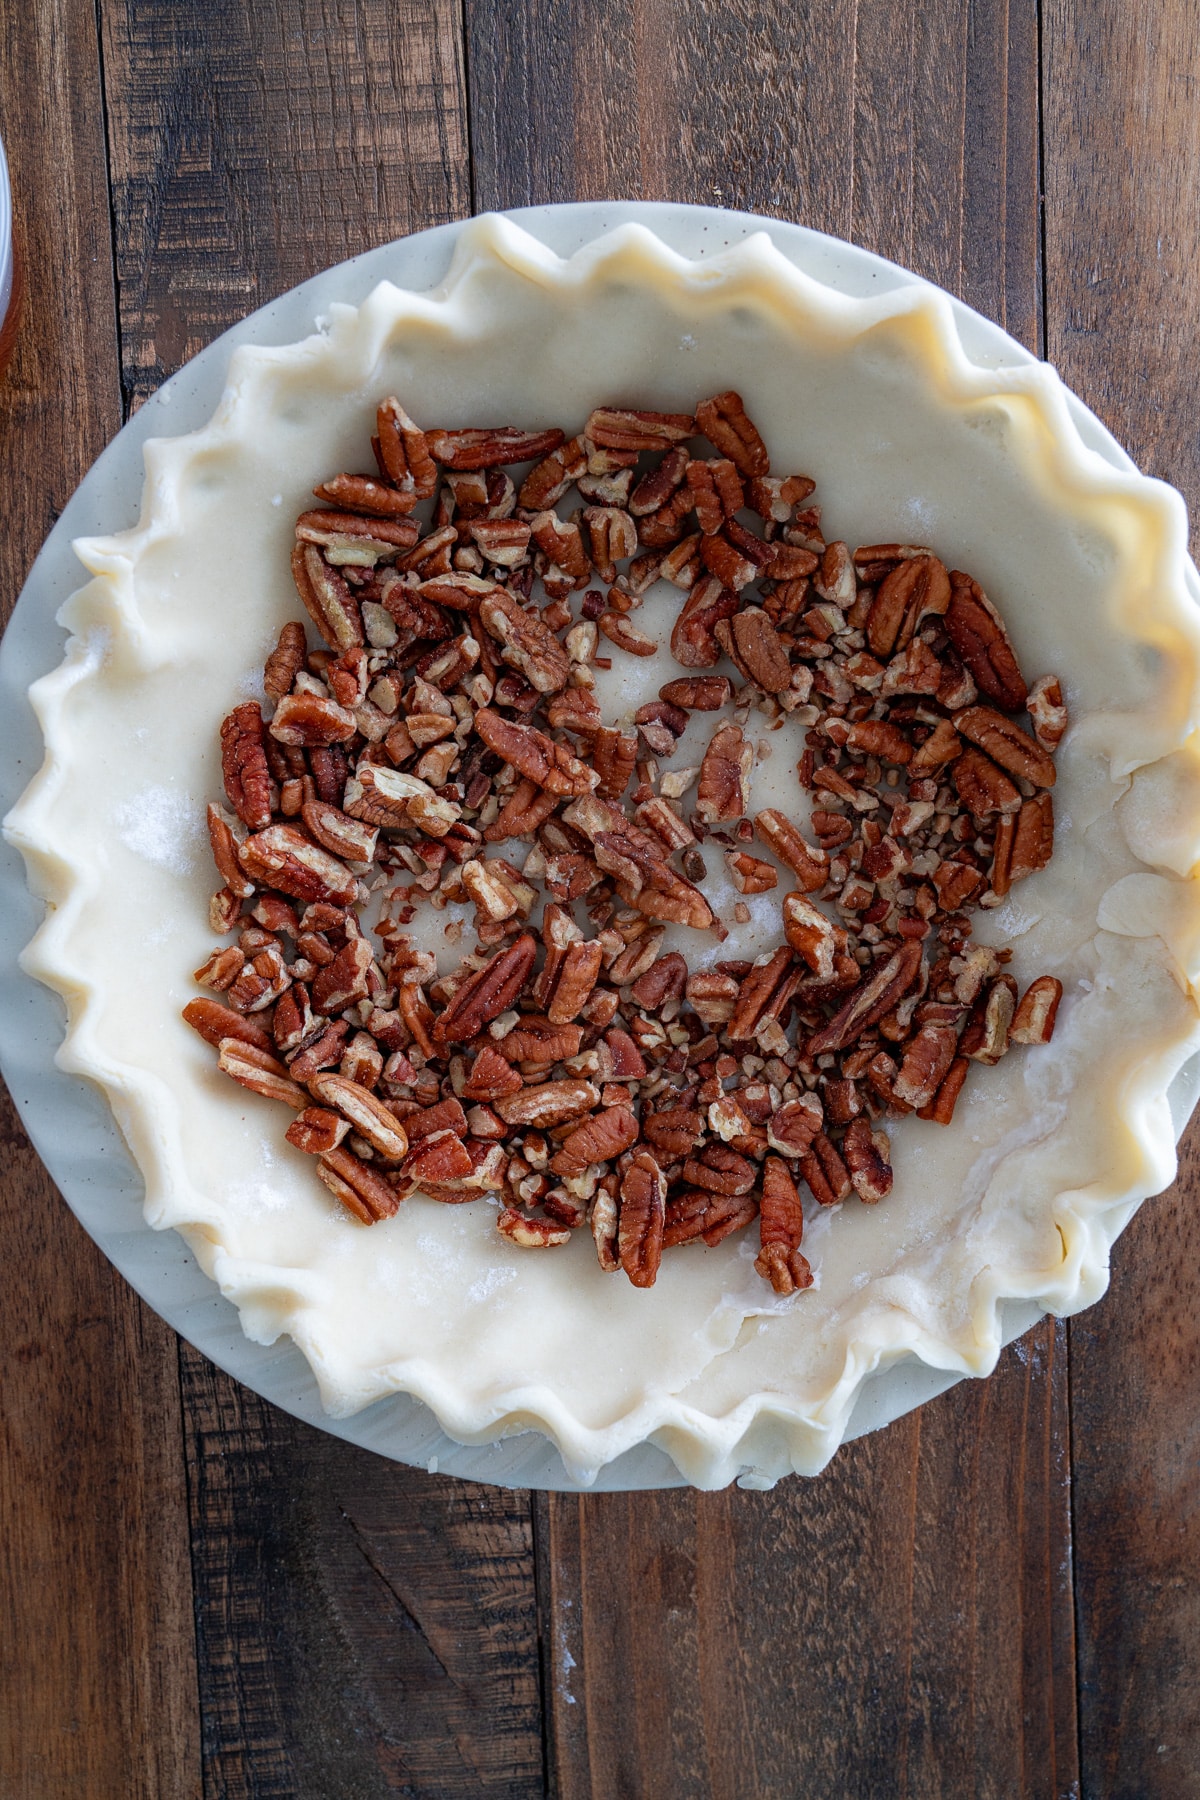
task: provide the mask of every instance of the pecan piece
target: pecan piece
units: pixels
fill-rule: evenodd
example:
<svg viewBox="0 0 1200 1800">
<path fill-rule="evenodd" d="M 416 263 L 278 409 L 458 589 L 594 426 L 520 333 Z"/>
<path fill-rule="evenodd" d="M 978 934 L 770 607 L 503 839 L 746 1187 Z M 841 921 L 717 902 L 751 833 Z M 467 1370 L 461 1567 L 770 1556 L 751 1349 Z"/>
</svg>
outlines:
<svg viewBox="0 0 1200 1800">
<path fill-rule="evenodd" d="M 1020 810 L 1022 801 L 1020 792 L 1007 775 L 978 748 L 970 747 L 961 753 L 950 767 L 950 775 L 960 799 L 975 818 L 983 818 L 993 813 L 1014 813 Z"/>
<path fill-rule="evenodd" d="M 303 1089 L 290 1076 L 288 1068 L 269 1051 L 232 1036 L 220 1040 L 218 1047 L 218 1067 L 242 1086 L 265 1098 L 281 1101 L 300 1112 L 309 1103 Z"/>
<path fill-rule="evenodd" d="M 716 824 L 737 820 L 745 814 L 748 803 L 748 782 L 753 762 L 753 748 L 745 742 L 741 727 L 727 722 L 718 728 L 705 751 L 697 783 L 696 811 L 706 824 Z"/>
<path fill-rule="evenodd" d="M 1016 1006 L 1017 988 L 1015 979 L 1003 973 L 992 982 L 986 992 L 977 999 L 970 1019 L 957 1044 L 958 1053 L 989 1066 L 998 1062 L 1007 1051 L 1011 1024 Z"/>
<path fill-rule="evenodd" d="M 738 656 L 753 681 L 767 693 L 780 693 L 789 686 L 791 679 L 791 665 L 774 625 L 762 608 L 744 608 L 732 618 L 730 625 Z"/>
<path fill-rule="evenodd" d="M 274 1048 L 271 1035 L 251 1019 L 217 1001 L 206 998 L 195 998 L 186 1005 L 181 1016 L 208 1043 L 218 1049 L 224 1040 L 236 1040 L 269 1056 Z"/>
<path fill-rule="evenodd" d="M 587 529 L 592 562 L 603 582 L 612 583 L 616 578 L 616 563 L 635 555 L 638 547 L 637 529 L 629 513 L 620 507 L 590 506 L 583 509 L 583 520 Z"/>
<path fill-rule="evenodd" d="M 548 792 L 560 795 L 580 795 L 590 793 L 598 784 L 599 776 L 549 737 L 534 728 L 509 721 L 490 709 L 484 708 L 475 714 L 474 727 L 483 742 L 520 773 Z"/>
<path fill-rule="evenodd" d="M 600 631 L 619 648 L 639 657 L 648 657 L 657 653 L 658 643 L 632 625 L 625 616 L 615 611 L 604 611 L 596 621 Z"/>
<path fill-rule="evenodd" d="M 703 676 L 677 679 L 664 684 L 659 691 L 660 698 L 670 705 L 688 711 L 719 711 L 732 700 L 732 685 L 725 676 Z"/>
<path fill-rule="evenodd" d="M 854 992 L 829 1022 L 815 1033 L 806 1046 L 806 1054 L 810 1057 L 845 1048 L 894 1007 L 916 981 L 921 970 L 922 956 L 920 943 L 906 941 L 895 953 L 875 967 L 871 974 Z"/>
<path fill-rule="evenodd" d="M 893 1186 L 893 1170 L 890 1161 L 890 1145 L 886 1134 L 880 1131 L 873 1132 L 865 1119 L 860 1117 L 850 1123 L 840 1148 L 854 1188 L 860 1200 L 867 1204 L 875 1204 L 887 1196 Z"/>
<path fill-rule="evenodd" d="M 753 964 L 740 984 L 734 1009 L 727 1028 L 727 1035 L 732 1043 L 748 1042 L 757 1035 L 768 1019 L 777 1019 L 793 990 L 795 978 L 790 947 L 782 946 L 772 953 L 763 953 Z"/>
<path fill-rule="evenodd" d="M 749 1224 L 758 1213 L 758 1204 L 753 1194 L 725 1195 L 703 1188 L 688 1188 L 675 1193 L 667 1203 L 663 1247 L 674 1247 L 701 1239 L 712 1249 L 727 1236 Z"/>
<path fill-rule="evenodd" d="M 460 1181 L 473 1174 L 474 1166 L 470 1153 L 459 1132 L 449 1127 L 426 1133 L 413 1144 L 404 1162 L 404 1174 L 409 1180 L 422 1185 Z"/>
<path fill-rule="evenodd" d="M 585 474 L 587 467 L 587 453 L 581 438 L 576 437 L 561 445 L 538 463 L 525 478 L 518 495 L 519 506 L 529 512 L 538 512 L 553 507 L 575 481 Z"/>
<path fill-rule="evenodd" d="M 753 895 L 773 890 L 778 883 L 778 875 L 774 866 L 745 852 L 726 852 L 726 862 L 734 885 L 743 895 Z"/>
<path fill-rule="evenodd" d="M 755 1165 L 750 1159 L 723 1145 L 711 1145 L 697 1157 L 690 1157 L 685 1160 L 682 1172 L 683 1179 L 693 1186 L 728 1196 L 739 1196 L 749 1193 L 754 1185 L 756 1176 Z"/>
<path fill-rule="evenodd" d="M 618 1257 L 620 1265 L 633 1285 L 643 1288 L 653 1286 L 661 1262 L 667 1184 L 659 1165 L 649 1151 L 640 1150 L 633 1153 L 621 1178 L 618 1229 Z"/>
<path fill-rule="evenodd" d="M 493 1108 L 502 1120 L 513 1127 L 529 1127 L 545 1130 L 578 1117 L 593 1110 L 600 1103 L 600 1090 L 588 1080 L 560 1080 L 533 1086 L 525 1086 L 518 1092 L 496 1098 Z"/>
<path fill-rule="evenodd" d="M 322 747 L 346 741 L 353 737 L 357 729 L 355 715 L 332 699 L 309 693 L 284 696 L 279 703 L 269 728 L 270 735 L 282 744 L 295 747 Z"/>
<path fill-rule="evenodd" d="M 807 1093 L 792 1101 L 786 1102 L 771 1115 L 767 1124 L 767 1139 L 769 1147 L 788 1159 L 794 1160 L 808 1153 L 824 1122 L 822 1101 L 816 1093 Z"/>
<path fill-rule="evenodd" d="M 519 1092 L 523 1087 L 522 1077 L 500 1053 L 489 1045 L 485 1045 L 476 1056 L 463 1089 L 463 1098 L 494 1103 L 504 1096 Z"/>
<path fill-rule="evenodd" d="M 977 582 L 963 571 L 950 571 L 952 595 L 950 605 L 945 615 L 945 628 L 954 646 L 982 694 L 1004 712 L 1013 713 L 1025 709 L 1028 691 L 1007 632 L 999 615 Z"/>
<path fill-rule="evenodd" d="M 907 649 L 924 617 L 945 615 L 951 599 L 950 579 L 944 564 L 933 555 L 920 555 L 900 561 L 882 581 L 872 602 L 866 625 L 867 646 L 876 657 L 886 661 L 895 652 Z"/>
<path fill-rule="evenodd" d="M 782 909 L 784 932 L 787 942 L 821 981 L 832 981 L 835 971 L 835 956 L 844 943 L 844 934 L 823 911 L 799 893 L 790 893 L 783 898 Z"/>
<path fill-rule="evenodd" d="M 743 475 L 749 478 L 764 477 L 769 474 L 769 457 L 761 436 L 747 414 L 740 395 L 730 389 L 702 403 L 696 409 L 695 424 L 721 454 L 729 459 Z"/>
<path fill-rule="evenodd" d="M 337 1148 L 351 1129 L 350 1120 L 324 1107 L 308 1107 L 290 1123 L 285 1135 L 286 1140 L 295 1147 L 310 1155 L 320 1155 Z"/>
<path fill-rule="evenodd" d="M 480 969 L 463 982 L 442 1014 L 432 1024 L 431 1035 L 435 1045 L 446 1046 L 453 1042 L 466 1042 L 477 1036 L 484 1027 L 508 1008 L 522 991 L 536 961 L 536 941 L 530 933 L 524 933 L 511 945 L 499 951 Z"/>
<path fill-rule="evenodd" d="M 364 640 L 360 607 L 347 582 L 328 565 L 315 545 L 298 541 L 292 554 L 292 573 L 300 598 L 321 635 L 332 648 L 342 651 L 362 644 Z"/>
<path fill-rule="evenodd" d="M 592 1206 L 589 1223 L 601 1268 L 608 1272 L 614 1272 L 621 1266 L 618 1254 L 619 1234 L 617 1198 L 606 1186 L 602 1184 L 598 1187 Z"/>
<path fill-rule="evenodd" d="M 255 892 L 254 884 L 246 877 L 238 859 L 239 842 L 227 818 L 215 803 L 209 803 L 207 810 L 207 824 L 213 859 L 218 871 L 237 901 L 250 898 Z"/>
<path fill-rule="evenodd" d="M 686 449 L 678 446 L 664 454 L 657 467 L 642 477 L 633 489 L 628 504 L 628 510 L 636 519 L 656 512 L 666 504 L 685 482 L 689 461 Z"/>
<path fill-rule="evenodd" d="M 523 1248 L 559 1247 L 571 1240 L 572 1229 L 549 1219 L 532 1218 L 510 1207 L 504 1207 L 497 1217 L 497 1229 L 511 1241 Z"/>
<path fill-rule="evenodd" d="M 990 707 L 977 705 L 954 714 L 953 725 L 960 734 L 985 752 L 992 762 L 1012 775 L 1028 780 L 1035 787 L 1047 789 L 1055 784 L 1056 772 L 1052 757 L 1039 743 L 1012 720 Z"/>
<path fill-rule="evenodd" d="M 918 1109 L 928 1104 L 936 1094 L 957 1050 L 957 1034 L 950 1024 L 929 1023 L 923 1025 L 908 1045 L 898 1074 L 893 1084 L 894 1095 L 907 1106 Z"/>
<path fill-rule="evenodd" d="M 271 887 L 306 902 L 323 902 L 345 906 L 358 896 L 358 880 L 342 861 L 318 846 L 292 825 L 277 823 L 247 839 L 239 848 L 239 859 L 246 875 L 262 886 Z"/>
<path fill-rule="evenodd" d="M 1045 1044 L 1051 1040 L 1064 985 L 1056 978 L 1043 975 L 1030 984 L 1015 1011 L 1009 1030 L 1009 1041 L 1025 1044 Z"/>
<path fill-rule="evenodd" d="M 546 1004 L 546 1016 L 553 1025 L 568 1024 L 576 1018 L 591 996 L 602 967 L 603 947 L 597 940 L 573 942 L 566 947 Z"/>
<path fill-rule="evenodd" d="M 557 427 L 538 432 L 512 427 L 491 428 L 440 429 L 425 432 L 425 440 L 429 452 L 438 464 L 455 470 L 471 471 L 542 459 L 564 443 L 565 434 Z"/>
<path fill-rule="evenodd" d="M 425 435 L 415 424 L 395 397 L 391 396 L 384 400 L 377 410 L 377 430 L 380 458 L 389 479 L 401 493 L 411 494 L 415 500 L 430 497 L 437 487 L 437 471 Z"/>
<path fill-rule="evenodd" d="M 732 618 L 739 609 L 738 597 L 714 576 L 709 575 L 695 581 L 671 632 L 670 647 L 675 660 L 685 668 L 698 669 L 714 667 L 721 659 L 721 646 L 715 635 L 715 627 L 720 621 Z"/>
<path fill-rule="evenodd" d="M 642 1127 L 645 1138 L 661 1154 L 665 1161 L 673 1162 L 688 1155 L 703 1138 L 704 1124 L 702 1115 L 694 1109 L 677 1106 L 660 1111 L 647 1111 L 643 1114 Z"/>
<path fill-rule="evenodd" d="M 777 1157 L 769 1157 L 764 1161 L 760 1215 L 760 1251 L 755 1264 L 757 1272 L 770 1283 L 777 1294 L 785 1296 L 812 1286 L 811 1266 L 799 1249 L 803 1234 L 803 1209 L 800 1195 L 785 1164 Z"/>
<path fill-rule="evenodd" d="M 405 1129 L 385 1103 L 360 1085 L 339 1074 L 331 1073 L 317 1073 L 308 1082 L 310 1090 L 317 1099 L 346 1118 L 357 1132 L 383 1156 L 397 1161 L 405 1156 L 409 1142 Z"/>
<path fill-rule="evenodd" d="M 757 836 L 795 875 L 803 893 L 815 892 L 828 881 L 830 859 L 827 851 L 808 845 L 798 830 L 782 813 L 775 809 L 765 809 L 754 817 L 754 829 Z"/>
<path fill-rule="evenodd" d="M 843 1202 L 853 1190 L 850 1175 L 840 1154 L 830 1139 L 823 1133 L 818 1133 L 813 1140 L 811 1150 L 800 1159 L 800 1172 L 819 1204 L 824 1206 Z"/>
<path fill-rule="evenodd" d="M 595 445 L 624 452 L 634 453 L 659 450 L 678 444 L 694 434 L 696 426 L 692 416 L 633 409 L 607 407 L 595 409 L 589 416 L 585 428 L 585 437 Z"/>
<path fill-rule="evenodd" d="M 297 673 L 304 665 L 307 649 L 304 627 L 297 621 L 290 620 L 283 625 L 276 646 L 267 659 L 264 671 L 264 689 L 269 698 L 277 702 L 290 692 Z"/>
<path fill-rule="evenodd" d="M 340 1202 L 366 1226 L 395 1214 L 400 1203 L 400 1195 L 387 1181 L 353 1153 L 339 1147 L 321 1154 L 317 1167 L 318 1176 Z"/>
<path fill-rule="evenodd" d="M 918 1117 L 947 1126 L 951 1122 L 958 1099 L 970 1068 L 970 1062 L 966 1057 L 956 1056 L 941 1083 L 933 1100 L 919 1110 Z"/>
<path fill-rule="evenodd" d="M 565 1178 L 580 1175 L 591 1165 L 609 1161 L 636 1142 L 639 1134 L 638 1120 L 628 1106 L 609 1107 L 587 1119 L 566 1136 L 557 1154 L 550 1160 L 550 1169 L 556 1174 Z"/>
<path fill-rule="evenodd" d="M 565 687 L 569 677 L 570 665 L 565 651 L 557 639 L 536 614 L 520 606 L 515 597 L 498 586 L 483 597 L 479 604 L 479 619 L 484 628 L 502 646 L 501 659 L 518 670 L 540 694 L 554 693 Z"/>
<path fill-rule="evenodd" d="M 1029 689 L 1027 707 L 1038 743 L 1048 752 L 1053 753 L 1058 747 L 1067 728 L 1068 715 L 1060 681 L 1055 676 L 1042 676 Z"/>
<path fill-rule="evenodd" d="M 270 777 L 263 739 L 264 730 L 260 706 L 255 702 L 247 702 L 234 709 L 222 723 L 220 736 L 224 788 L 230 803 L 241 820 L 254 831 L 271 824 Z"/>
</svg>

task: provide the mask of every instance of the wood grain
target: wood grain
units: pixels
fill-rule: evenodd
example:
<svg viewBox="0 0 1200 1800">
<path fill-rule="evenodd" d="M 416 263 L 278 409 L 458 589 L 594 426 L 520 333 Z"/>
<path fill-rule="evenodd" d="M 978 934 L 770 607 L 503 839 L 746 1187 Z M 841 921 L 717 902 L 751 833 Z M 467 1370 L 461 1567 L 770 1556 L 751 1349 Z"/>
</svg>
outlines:
<svg viewBox="0 0 1200 1800">
<path fill-rule="evenodd" d="M 884 1435 L 847 1449 L 819 1481 L 785 1483 L 771 1495 L 552 1497 L 538 1505 L 553 1768 L 563 1795 L 956 1795 L 1069 1794 L 1077 1774 L 1064 1336 L 1048 1324 L 1029 1336 L 987 1386 L 965 1386 Z M 944 283 L 1036 347 L 1039 342 L 1037 16 L 1032 0 L 999 9 L 943 0 L 915 9 L 900 0 L 790 7 L 625 1 L 602 10 L 540 2 L 516 7 L 467 0 L 475 190 L 479 205 L 506 206 L 615 194 L 720 203 L 790 218 L 851 237 Z M 614 1693 L 633 1690 L 637 1706 L 614 1707 Z"/>
<path fill-rule="evenodd" d="M 431 1799 L 492 1794 L 530 1798 L 543 1792 L 537 1640 L 528 1498 L 408 1470 L 291 1420 L 188 1350 L 184 1362 L 204 1717 L 206 1795 L 301 1800 L 415 1794 Z"/>
<path fill-rule="evenodd" d="M 70 1215 L 24 1137 L 8 1095 L 0 1093 L 0 1264 L 5 1272 L 0 1334 L 5 1399 L 0 1414 L 0 1792 L 9 1800 L 117 1794 L 136 1800 L 183 1800 L 200 1792 L 200 1773 L 186 1512 L 174 1337 L 109 1267 Z M 98 58 L 93 9 L 69 0 L 38 0 L 10 17 L 0 43 L 0 91 L 29 296 L 13 363 L 0 388 L 0 486 L 7 502 L 0 546 L 0 615 L 5 619 L 43 537 L 89 464 L 121 422 Z"/>
<path fill-rule="evenodd" d="M 458 7 L 454 0 L 361 0 L 269 0 L 255 6 L 224 6 L 209 0 L 101 0 L 123 381 L 134 406 L 229 324 L 318 270 L 396 237 L 469 212 L 469 171 Z"/>
<path fill-rule="evenodd" d="M 1072 1406 L 1083 1782 L 1089 1798 L 1200 1795 L 1200 1608 L 1195 1573 L 1200 1556 L 1200 1429 L 1193 1397 L 1200 1356 L 1197 1203 L 1200 1198 L 1200 1137 L 1192 1126 L 1175 1187 L 1145 1207 L 1115 1249 L 1111 1298 L 1071 1323 Z M 1200 126 L 1195 107 L 1200 51 L 1188 10 L 1159 0 L 1134 10 L 1095 8 L 1053 0 L 1045 8 L 1045 61 L 1047 352 L 1070 385 L 1097 411 L 1142 467 L 1180 486 L 1194 511 L 1200 502 L 1200 451 L 1195 424 L 1196 340 L 1200 317 L 1195 275 L 1200 247 Z"/>
</svg>

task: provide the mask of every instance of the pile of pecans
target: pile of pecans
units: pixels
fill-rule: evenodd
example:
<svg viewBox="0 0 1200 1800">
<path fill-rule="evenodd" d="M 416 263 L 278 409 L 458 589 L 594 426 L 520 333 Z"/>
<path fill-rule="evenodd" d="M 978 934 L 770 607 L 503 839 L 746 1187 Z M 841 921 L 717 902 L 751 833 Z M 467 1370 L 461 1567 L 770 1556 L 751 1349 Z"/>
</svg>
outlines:
<svg viewBox="0 0 1200 1800">
<path fill-rule="evenodd" d="M 270 723 L 253 701 L 235 707 L 220 729 L 227 809 L 209 806 L 211 847 L 223 884 L 210 905 L 213 929 L 237 941 L 215 950 L 195 978 L 221 998 L 196 998 L 184 1011 L 233 1080 L 294 1110 L 286 1135 L 350 1214 L 370 1225 L 417 1192 L 448 1203 L 499 1196 L 498 1230 L 519 1246 L 559 1246 L 589 1222 L 601 1266 L 651 1286 L 665 1248 L 700 1240 L 709 1245 L 759 1220 L 759 1272 L 783 1295 L 810 1285 L 799 1182 L 822 1204 L 881 1201 L 893 1183 L 884 1114 L 949 1123 L 970 1068 L 1052 1035 L 1062 984 L 1044 975 L 1019 999 L 1007 952 L 972 944 L 969 910 L 993 905 L 1052 855 L 1054 755 L 1067 721 L 1059 681 L 1047 675 L 1028 688 L 1001 617 L 975 581 L 917 545 L 825 543 L 809 478 L 771 476 L 767 448 L 735 392 L 681 414 L 597 408 L 579 436 L 512 428 L 421 431 L 394 398 L 378 407 L 375 475 L 335 475 L 297 522 L 292 574 L 323 647 L 289 621 L 265 667 Z M 796 883 L 782 899 L 779 948 L 695 972 L 662 945 L 668 924 L 728 936 L 703 893 L 704 845 L 719 849 L 741 894 L 773 890 L 782 864 Z M 630 618 L 657 580 L 682 590 L 670 647 L 682 670 L 624 731 L 605 722 L 592 690 L 602 643 L 639 657 L 659 648 Z M 798 781 L 812 793 L 811 841 L 778 809 L 749 816 L 750 713 L 806 728 Z M 449 976 L 406 930 L 420 905 L 474 904 L 477 943 Z M 698 769 L 663 771 L 694 712 L 722 714 Z M 564 518 L 557 507 L 573 487 L 583 504 Z"/>
</svg>

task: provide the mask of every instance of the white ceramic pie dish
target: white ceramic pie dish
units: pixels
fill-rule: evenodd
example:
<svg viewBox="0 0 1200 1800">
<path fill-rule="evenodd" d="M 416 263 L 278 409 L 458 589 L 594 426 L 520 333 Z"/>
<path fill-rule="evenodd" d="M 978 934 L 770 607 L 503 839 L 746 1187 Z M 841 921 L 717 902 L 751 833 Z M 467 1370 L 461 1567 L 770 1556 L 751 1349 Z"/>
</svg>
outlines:
<svg viewBox="0 0 1200 1800">
<path fill-rule="evenodd" d="M 563 1478 L 544 1439 L 449 1451 L 397 1387 L 423 1394 L 455 1436 L 485 1438 L 535 1423 L 555 1435 L 570 1478 L 646 1486 L 678 1469 L 700 1486 L 819 1468 L 847 1431 L 891 1416 L 962 1374 L 988 1371 L 1004 1338 L 1047 1309 L 1072 1312 L 1104 1290 L 1109 1245 L 1139 1199 L 1170 1181 L 1175 1135 L 1165 1092 L 1196 1044 L 1194 863 L 1200 828 L 1191 754 L 1197 635 L 1182 502 L 1137 474 L 1054 377 L 994 328 L 877 259 L 785 226 L 723 257 L 712 238 L 739 239 L 761 222 L 677 208 L 564 209 L 521 219 L 560 249 L 607 234 L 571 266 L 496 221 L 431 234 L 324 275 L 239 333 L 287 343 L 335 299 L 361 299 L 386 267 L 404 290 L 425 287 L 458 249 L 448 297 L 387 293 L 303 347 L 240 360 L 234 401 L 205 438 L 152 452 L 153 521 L 141 536 L 84 550 L 99 578 L 72 607 L 73 656 L 37 690 L 55 757 L 11 820 L 53 912 L 26 965 L 68 995 L 73 1018 L 63 1066 L 102 1081 L 143 1170 L 153 1222 L 182 1227 L 255 1336 L 302 1341 L 334 1409 L 377 1404 L 334 1427 L 399 1456 L 493 1479 L 557 1486 Z M 832 536 L 924 540 L 983 580 L 1009 619 L 1028 673 L 1060 673 L 1076 719 L 1060 764 L 1060 846 L 1054 863 L 980 934 L 1012 942 L 1023 981 L 1045 970 L 1069 982 L 1052 1061 L 991 1070 L 965 1125 L 926 1143 L 897 1132 L 897 1193 L 876 1215 L 845 1209 L 813 1236 L 822 1287 L 784 1308 L 750 1293 L 737 1248 L 695 1256 L 655 1290 L 654 1358 L 623 1355 L 648 1319 L 577 1258 L 565 1285 L 557 1257 L 498 1256 L 453 1209 L 402 1209 L 399 1225 L 364 1233 L 335 1220 L 305 1170 L 263 1173 L 261 1119 L 210 1075 L 176 1016 L 207 946 L 203 858 L 186 862 L 190 809 L 216 790 L 210 748 L 214 725 L 294 602 L 278 546 L 313 479 L 361 461 L 363 406 L 396 389 L 424 423 L 580 418 L 601 398 L 682 407 L 729 384 L 741 388 L 777 460 L 816 476 Z M 135 1283 L 199 1340 L 180 1240 L 133 1228 Z M 222 343 L 169 384 L 139 434 L 198 425 L 210 415 L 229 343 Z M 312 1417 L 293 1355 L 240 1343 L 216 1332 L 217 1360 Z M 120 507 L 93 473 L 92 517 L 69 531 L 130 520 L 137 438 L 126 453 Z M 410 1272 L 437 1257 L 466 1307 L 420 1291 Z M 236 589 L 266 596 L 262 613 L 218 602 Z M 116 974 L 137 961 L 137 1004 Z M 480 1275 L 502 1267 L 504 1305 Z M 631 214 L 659 235 L 615 230 Z M 398 1296 L 410 1335 L 392 1328 Z M 177 730 L 191 707 L 197 735 Z"/>
</svg>

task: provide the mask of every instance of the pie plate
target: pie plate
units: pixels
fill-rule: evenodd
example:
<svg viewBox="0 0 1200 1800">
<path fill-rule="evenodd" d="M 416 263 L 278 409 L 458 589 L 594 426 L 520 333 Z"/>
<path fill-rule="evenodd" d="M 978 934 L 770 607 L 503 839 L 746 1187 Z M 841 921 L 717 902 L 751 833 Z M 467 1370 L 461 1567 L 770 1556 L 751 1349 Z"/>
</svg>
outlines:
<svg viewBox="0 0 1200 1800">
<path fill-rule="evenodd" d="M 1186 555 L 1186 512 L 1175 490 L 1141 476 L 1094 416 L 1012 338 L 930 285 L 863 251 L 799 227 L 711 209 L 607 203 L 545 208 L 444 227 L 371 252 L 314 278 L 245 320 L 165 383 L 98 461 L 47 540 L 0 647 L 5 828 L 0 915 L 0 1063 L 34 1143 L 84 1227 L 151 1306 L 221 1367 L 298 1417 L 397 1460 L 501 1485 L 544 1488 L 768 1485 L 794 1469 L 815 1474 L 844 1439 L 884 1425 L 995 1358 L 1048 1310 L 1070 1314 L 1105 1291 L 1110 1245 L 1142 1199 L 1167 1185 L 1196 1090 L 1200 787 L 1193 739 L 1200 687 L 1200 582 Z M 393 390 L 423 424 L 580 422 L 591 405 L 615 399 L 678 410 L 727 385 L 741 390 L 784 471 L 814 475 L 829 537 L 925 542 L 979 578 L 1009 621 L 1028 673 L 1062 677 L 1073 715 L 1060 766 L 1055 862 L 977 926 L 977 937 L 1011 947 L 1020 981 L 1055 972 L 1067 988 L 1054 1045 L 985 1070 L 950 1130 L 900 1121 L 895 1193 L 880 1209 L 848 1206 L 813 1222 L 814 1291 L 775 1303 L 736 1242 L 678 1257 L 647 1293 L 598 1272 L 582 1240 L 549 1257 L 497 1247 L 487 1210 L 414 1200 L 370 1234 L 335 1216 L 303 1164 L 266 1149 L 268 1103 L 232 1096 L 176 1015 L 209 944 L 203 908 L 212 880 L 195 848 L 202 803 L 220 788 L 211 748 L 221 708 L 249 693 L 253 666 L 295 604 L 280 549 L 313 481 L 362 461 L 363 420 Z M 609 707 L 629 704 L 633 676 L 617 670 Z"/>
</svg>

